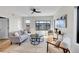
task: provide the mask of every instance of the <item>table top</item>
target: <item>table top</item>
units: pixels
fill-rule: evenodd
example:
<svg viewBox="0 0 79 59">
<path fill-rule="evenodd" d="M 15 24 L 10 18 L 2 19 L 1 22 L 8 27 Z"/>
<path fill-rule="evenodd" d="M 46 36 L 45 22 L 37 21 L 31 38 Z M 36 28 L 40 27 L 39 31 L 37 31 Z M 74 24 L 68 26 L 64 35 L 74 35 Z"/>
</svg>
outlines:
<svg viewBox="0 0 79 59">
<path fill-rule="evenodd" d="M 31 38 L 33 39 L 34 38 L 39 38 L 41 37 L 36 34 L 31 34 Z"/>
</svg>

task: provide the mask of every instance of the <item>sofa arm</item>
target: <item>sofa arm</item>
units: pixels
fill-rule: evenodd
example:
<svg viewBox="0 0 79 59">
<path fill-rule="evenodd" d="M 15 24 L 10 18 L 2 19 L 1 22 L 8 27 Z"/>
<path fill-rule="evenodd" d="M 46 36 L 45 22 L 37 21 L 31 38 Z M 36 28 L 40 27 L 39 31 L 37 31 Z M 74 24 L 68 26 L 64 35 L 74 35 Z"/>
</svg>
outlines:
<svg viewBox="0 0 79 59">
<path fill-rule="evenodd" d="M 19 39 L 21 39 L 19 37 L 15 36 L 11 36 L 9 37 L 12 43 L 16 43 L 20 41 Z"/>
</svg>

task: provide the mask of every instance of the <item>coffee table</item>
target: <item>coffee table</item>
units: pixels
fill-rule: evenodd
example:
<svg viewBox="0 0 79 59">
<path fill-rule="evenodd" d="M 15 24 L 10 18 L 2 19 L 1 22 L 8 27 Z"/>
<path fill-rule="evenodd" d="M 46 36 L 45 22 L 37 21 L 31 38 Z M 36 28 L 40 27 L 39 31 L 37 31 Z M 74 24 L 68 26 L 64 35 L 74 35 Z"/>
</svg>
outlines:
<svg viewBox="0 0 79 59">
<path fill-rule="evenodd" d="M 30 39 L 31 43 L 31 44 L 36 45 L 38 45 L 40 42 L 40 36 L 39 36 L 36 34 L 31 34 L 31 41 Z"/>
</svg>

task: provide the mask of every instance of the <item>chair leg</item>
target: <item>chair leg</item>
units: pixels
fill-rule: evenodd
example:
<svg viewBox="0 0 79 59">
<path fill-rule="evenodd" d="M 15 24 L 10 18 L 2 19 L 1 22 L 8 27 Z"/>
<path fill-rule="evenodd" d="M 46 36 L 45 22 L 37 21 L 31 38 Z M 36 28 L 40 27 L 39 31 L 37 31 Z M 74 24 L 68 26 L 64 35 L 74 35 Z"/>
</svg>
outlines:
<svg viewBox="0 0 79 59">
<path fill-rule="evenodd" d="M 21 44 L 22 43 L 19 43 L 19 47 Z"/>
<path fill-rule="evenodd" d="M 48 42 L 47 44 L 47 54 L 48 52 Z"/>
<path fill-rule="evenodd" d="M 12 46 L 12 41 L 11 44 Z"/>
</svg>

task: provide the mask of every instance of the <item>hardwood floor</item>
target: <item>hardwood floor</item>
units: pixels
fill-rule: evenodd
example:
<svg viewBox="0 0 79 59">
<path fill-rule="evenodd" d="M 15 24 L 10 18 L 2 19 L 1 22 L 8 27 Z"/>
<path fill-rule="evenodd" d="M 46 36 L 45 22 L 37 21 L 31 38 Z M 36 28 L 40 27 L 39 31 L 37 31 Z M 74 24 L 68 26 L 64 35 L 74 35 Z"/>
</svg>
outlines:
<svg viewBox="0 0 79 59">
<path fill-rule="evenodd" d="M 9 48 L 2 52 L 5 53 L 46 53 L 47 51 L 47 47 L 46 38 L 43 43 L 42 41 L 39 45 L 32 45 L 30 41 L 31 40 L 27 40 L 19 46 L 20 45 L 14 44 L 9 47 Z"/>
<path fill-rule="evenodd" d="M 6 49 L 11 45 L 11 41 L 6 39 L 1 39 L 0 42 L 0 51 L 4 51 Z"/>
</svg>

